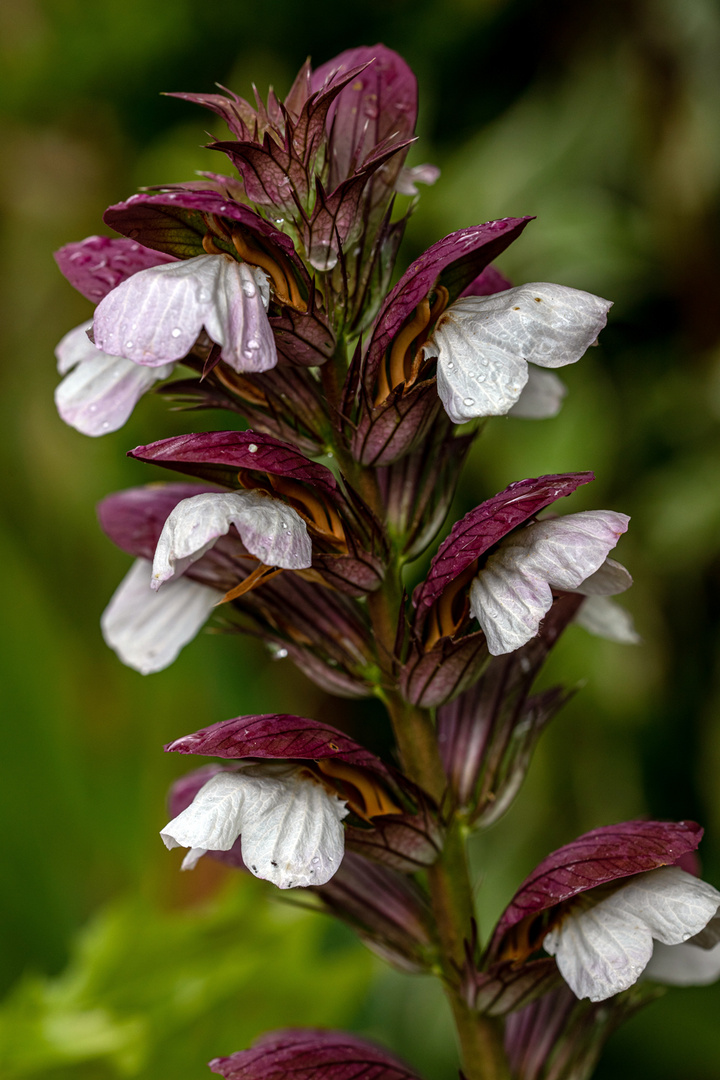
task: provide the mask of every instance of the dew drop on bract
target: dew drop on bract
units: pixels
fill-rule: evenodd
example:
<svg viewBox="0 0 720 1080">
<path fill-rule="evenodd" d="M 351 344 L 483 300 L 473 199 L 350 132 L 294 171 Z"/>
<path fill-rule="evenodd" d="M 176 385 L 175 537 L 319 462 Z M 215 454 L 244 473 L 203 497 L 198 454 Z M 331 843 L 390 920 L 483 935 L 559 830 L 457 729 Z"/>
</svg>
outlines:
<svg viewBox="0 0 720 1080">
<path fill-rule="evenodd" d="M 248 445 L 248 452 L 253 454 L 257 452 L 258 448 L 257 444 L 252 443 Z"/>
<path fill-rule="evenodd" d="M 320 271 L 328 271 L 333 269 L 337 265 L 338 259 L 338 253 L 329 242 L 324 241 L 311 247 L 308 256 L 308 260 L 313 267 Z"/>
</svg>

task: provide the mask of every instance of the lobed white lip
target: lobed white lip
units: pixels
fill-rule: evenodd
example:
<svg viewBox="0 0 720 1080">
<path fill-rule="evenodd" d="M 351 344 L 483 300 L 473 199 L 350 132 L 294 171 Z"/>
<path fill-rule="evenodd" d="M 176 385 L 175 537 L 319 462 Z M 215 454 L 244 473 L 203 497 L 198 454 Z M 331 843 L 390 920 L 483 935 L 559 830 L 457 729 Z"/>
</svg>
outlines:
<svg viewBox="0 0 720 1080">
<path fill-rule="evenodd" d="M 254 491 L 237 491 L 199 494 L 178 503 L 168 517 L 158 540 L 153 563 L 152 588 L 156 589 L 176 575 L 180 575 L 234 525 L 248 551 L 266 565 L 290 569 L 305 569 L 312 563 L 312 547 L 305 522 L 293 508 L 265 493 Z"/>
<path fill-rule="evenodd" d="M 592 595 L 611 595 L 625 590 L 633 581 L 622 565 L 606 558 L 627 528 L 629 517 L 612 511 L 588 511 L 533 523 L 512 533 L 503 540 L 474 579 L 470 588 L 470 614 L 477 618 L 486 637 L 490 655 L 499 655 L 516 650 L 537 635 L 541 620 L 552 605 L 552 588 Z"/>
<path fill-rule="evenodd" d="M 707 981 L 711 981 L 710 972 L 720 975 L 720 958 L 715 948 L 705 961 L 698 962 L 686 949 L 701 951 L 720 941 L 720 920 L 716 919 L 720 904 L 720 891 L 674 865 L 642 873 L 629 879 L 594 904 L 569 911 L 561 923 L 546 935 L 542 945 L 556 960 L 561 974 L 577 997 L 597 1002 L 629 988 L 644 972 L 649 977 L 669 982 L 691 978 L 694 969 Z M 651 962 L 657 942 L 666 947 L 653 968 Z M 683 946 L 682 951 L 674 953 L 677 946 Z M 583 898 L 589 900 L 593 894 L 587 893 Z"/>
<path fill-rule="evenodd" d="M 345 802 L 313 780 L 305 768 L 274 761 L 244 766 L 239 772 L 215 774 L 198 792 L 190 805 L 165 826 L 160 835 L 169 849 L 179 846 L 190 848 L 182 869 L 191 869 L 207 850 L 228 851 L 240 835 L 243 862 L 251 872 L 283 889 L 324 884 L 334 875 L 341 863 L 344 852 L 344 832 L 341 822 L 348 812 Z"/>
<path fill-rule="evenodd" d="M 155 367 L 182 359 L 191 350 L 203 328 L 214 343 L 221 345 L 221 359 L 238 372 L 262 372 L 277 366 L 277 355 L 273 333 L 268 320 L 269 288 L 266 272 L 223 254 L 212 254 L 146 268 L 132 275 L 109 293 L 96 308 L 93 327 L 96 345 L 107 353 L 131 360 L 137 364 Z"/>
<path fill-rule="evenodd" d="M 548 283 L 530 283 L 488 296 L 461 297 L 444 312 L 423 348 L 425 357 L 437 357 L 437 383 L 439 396 L 450 419 L 459 424 L 478 417 L 505 415 L 517 404 L 529 379 L 528 361 L 542 368 L 556 368 L 576 362 L 595 341 L 605 324 L 610 302 L 586 292 Z M 529 396 L 525 403 L 532 415 L 554 415 L 562 399 L 563 386 L 558 380 L 551 384 L 546 378 L 544 390 L 547 402 L 540 402 L 540 388 L 537 384 L 532 400 Z"/>
</svg>

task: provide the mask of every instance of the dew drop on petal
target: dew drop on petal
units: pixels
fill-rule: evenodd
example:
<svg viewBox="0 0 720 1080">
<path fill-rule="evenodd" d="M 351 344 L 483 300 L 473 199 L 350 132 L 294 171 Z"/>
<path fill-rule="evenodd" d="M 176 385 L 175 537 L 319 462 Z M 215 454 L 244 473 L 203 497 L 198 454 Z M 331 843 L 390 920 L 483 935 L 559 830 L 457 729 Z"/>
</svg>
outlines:
<svg viewBox="0 0 720 1080">
<path fill-rule="evenodd" d="M 251 298 L 256 295 L 256 289 L 254 284 L 249 281 L 245 281 L 242 285 L 242 290 L 245 296 Z"/>
<path fill-rule="evenodd" d="M 133 346 L 133 344 L 134 344 L 132 340 L 128 340 L 127 342 L 126 340 L 125 347 L 130 350 Z"/>
<path fill-rule="evenodd" d="M 274 654 L 274 658 L 279 660 L 280 659 L 285 659 L 288 655 L 288 650 L 284 648 L 278 648 Z"/>
<path fill-rule="evenodd" d="M 463 403 L 464 405 L 469 407 L 474 405 L 475 403 L 475 399 L 467 397 L 469 398 L 463 398 Z"/>
<path fill-rule="evenodd" d="M 454 370 L 455 366 L 453 362 L 449 361 L 446 365 L 447 369 L 450 370 Z"/>
<path fill-rule="evenodd" d="M 102 428 L 103 430 L 107 430 L 111 427 L 109 421 L 104 421 L 102 424 Z"/>
<path fill-rule="evenodd" d="M 174 327 L 171 332 L 171 336 L 174 338 L 178 338 L 181 334 L 181 329 L 177 327 Z"/>
<path fill-rule="evenodd" d="M 487 376 L 484 372 L 480 372 L 476 377 L 477 381 L 481 383 L 486 381 Z M 466 404 L 468 403 L 467 401 Z"/>
<path fill-rule="evenodd" d="M 288 528 L 288 526 L 286 522 L 282 520 L 281 525 L 282 529 L 287 530 Z"/>
<path fill-rule="evenodd" d="M 250 339 L 246 345 L 246 349 L 252 352 L 259 350 L 260 344 L 257 339 Z"/>
<path fill-rule="evenodd" d="M 248 445 L 248 452 L 253 454 L 257 452 L 258 448 L 257 444 L 252 443 Z"/>
<path fill-rule="evenodd" d="M 197 298 L 198 302 L 203 303 L 210 301 L 211 297 L 209 290 L 203 287 L 198 290 L 197 294 Z"/>
</svg>

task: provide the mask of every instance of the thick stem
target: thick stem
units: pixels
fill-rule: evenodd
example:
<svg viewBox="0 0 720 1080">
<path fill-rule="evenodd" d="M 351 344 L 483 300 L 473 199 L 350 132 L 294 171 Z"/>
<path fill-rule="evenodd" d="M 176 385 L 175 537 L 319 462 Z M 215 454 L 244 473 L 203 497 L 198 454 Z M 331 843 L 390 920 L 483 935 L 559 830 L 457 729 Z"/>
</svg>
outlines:
<svg viewBox="0 0 720 1080">
<path fill-rule="evenodd" d="M 441 857 L 428 871 L 431 902 L 437 930 L 444 986 L 453 1014 L 457 1031 L 466 1080 L 509 1080 L 510 1073 L 503 1046 L 501 1026 L 498 1021 L 478 1015 L 466 1002 L 459 987 L 459 974 L 465 959 L 465 941 L 471 939 L 474 905 L 466 853 L 465 835 L 461 825 L 454 816 L 449 822 Z M 390 714 L 401 762 L 406 775 L 426 791 L 440 804 L 447 784 L 439 753 L 435 729 L 429 712 L 406 702 L 396 689 L 382 693 Z M 390 682 L 395 634 L 402 594 L 399 566 L 390 565 L 383 586 L 369 597 L 368 604 L 374 631 L 379 665 Z"/>
</svg>

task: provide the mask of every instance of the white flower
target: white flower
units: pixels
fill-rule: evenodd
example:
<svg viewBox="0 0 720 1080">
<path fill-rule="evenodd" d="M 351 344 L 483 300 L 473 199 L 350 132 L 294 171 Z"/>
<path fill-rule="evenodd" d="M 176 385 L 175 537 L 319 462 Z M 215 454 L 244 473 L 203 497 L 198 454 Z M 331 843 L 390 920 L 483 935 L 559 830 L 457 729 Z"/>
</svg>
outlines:
<svg viewBox="0 0 720 1080">
<path fill-rule="evenodd" d="M 528 365 L 528 380 L 521 392 L 519 399 L 508 411 L 509 416 L 522 419 L 541 419 L 552 418 L 558 414 L 568 390 L 563 382 L 551 371 Z"/>
<path fill-rule="evenodd" d="M 531 524 L 512 533 L 504 539 L 472 582 L 470 590 L 470 614 L 480 622 L 491 655 L 499 655 L 516 650 L 537 635 L 540 622 L 552 605 L 552 588 L 594 595 L 605 595 L 623 591 L 633 580 L 624 568 L 606 557 L 628 525 L 629 517 L 610 511 L 589 511 Z"/>
<path fill-rule="evenodd" d="M 115 592 L 101 619 L 101 627 L 104 640 L 117 654 L 123 663 L 145 675 L 165 669 L 172 663 L 184 645 L 194 638 L 209 616 L 221 595 L 217 590 L 183 577 L 172 582 L 158 594 L 151 590 L 152 565 L 148 560 L 139 559 L 134 564 Z"/>
<path fill-rule="evenodd" d="M 180 501 L 167 518 L 157 544 L 153 565 L 152 588 L 157 589 L 175 575 L 179 575 L 211 548 L 219 537 L 228 533 L 231 526 L 235 526 L 247 551 L 266 565 L 290 569 L 302 569 L 311 566 L 312 551 L 306 523 L 294 509 L 264 493 L 256 491 L 238 491 L 223 493 L 205 493 Z"/>
<path fill-rule="evenodd" d="M 574 622 L 592 634 L 620 644 L 639 644 L 642 640 L 635 628 L 631 615 L 621 606 L 607 596 L 594 595 L 587 597 L 574 618 Z"/>
<path fill-rule="evenodd" d="M 204 326 L 209 337 L 221 347 L 221 358 L 237 372 L 261 372 L 277 366 L 277 355 L 274 338 L 266 313 L 269 302 L 268 276 L 262 270 L 237 261 L 230 256 L 212 254 L 151 267 L 132 275 L 109 293 L 97 307 L 94 320 L 95 343 L 106 352 L 152 367 L 180 360 L 191 350 Z"/>
<path fill-rule="evenodd" d="M 555 368 L 576 362 L 596 339 L 604 325 L 611 303 L 591 294 L 562 286 L 543 283 L 531 283 L 488 296 L 467 296 L 455 301 L 441 316 L 423 348 L 425 357 L 437 357 L 437 383 L 439 396 L 451 420 L 459 424 L 478 417 L 506 414 L 517 403 L 529 377 L 528 361 L 544 368 Z"/>
<path fill-rule="evenodd" d="M 58 371 L 65 377 L 55 390 L 55 401 L 60 416 L 68 424 L 85 435 L 99 436 L 123 427 L 140 397 L 149 390 L 155 382 L 169 377 L 174 369 L 174 363 L 152 368 L 143 367 L 130 360 L 103 352 L 90 341 L 87 335 L 92 323 L 88 322 L 71 330 L 62 338 L 55 351 L 58 362 Z"/>
<path fill-rule="evenodd" d="M 711 886 L 673 865 L 634 876 L 607 895 L 592 904 L 592 893 L 585 894 L 575 909 L 571 908 L 561 923 L 547 934 L 543 942 L 544 949 L 554 956 L 563 977 L 577 997 L 601 1001 L 632 986 L 646 969 L 648 977 L 671 982 L 673 964 L 668 962 L 668 954 L 659 958 L 652 970 L 649 966 L 656 942 L 673 948 L 685 943 L 692 949 L 708 948 L 720 939 L 720 926 L 707 927 L 716 917 L 720 903 L 720 893 Z M 698 967 L 708 975 L 708 968 L 720 973 L 717 955 Z M 679 979 L 688 969 L 681 953 L 676 970 Z"/>
<path fill-rule="evenodd" d="M 200 789 L 192 803 L 161 831 L 161 836 L 168 849 L 179 846 L 191 848 L 181 866 L 190 870 L 207 850 L 228 851 L 241 834 L 242 859 L 254 875 L 275 883 L 280 889 L 324 884 L 334 875 L 344 855 L 344 832 L 341 822 L 348 812 L 344 802 L 313 779 L 306 768 L 281 762 L 265 762 L 246 766 L 236 773 L 221 772 L 215 775 Z"/>
</svg>

